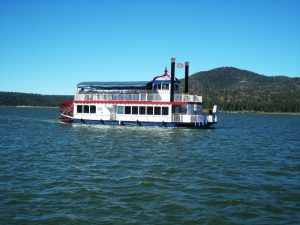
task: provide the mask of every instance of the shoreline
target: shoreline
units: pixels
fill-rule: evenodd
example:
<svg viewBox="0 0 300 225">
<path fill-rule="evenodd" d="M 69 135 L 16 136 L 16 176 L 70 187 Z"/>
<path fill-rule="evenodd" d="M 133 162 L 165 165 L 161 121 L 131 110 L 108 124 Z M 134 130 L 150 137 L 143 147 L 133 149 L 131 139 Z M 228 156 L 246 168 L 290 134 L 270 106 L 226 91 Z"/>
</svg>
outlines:
<svg viewBox="0 0 300 225">
<path fill-rule="evenodd" d="M 300 115 L 300 112 L 272 112 L 256 111 L 223 111 L 221 112 L 217 112 L 220 113 L 227 113 L 236 114 L 234 113 L 239 114 L 247 113 L 252 114 L 250 113 L 255 114 L 266 114 L 277 115 L 275 114 L 280 115 Z"/>
<path fill-rule="evenodd" d="M 58 107 L 52 106 L 28 106 L 24 105 L 16 106 L 9 106 L 1 105 L 0 107 L 4 107 L 2 108 L 7 107 L 22 108 L 60 108 L 57 106 Z"/>
<path fill-rule="evenodd" d="M 240 114 L 247 113 L 252 114 L 250 113 L 257 114 L 272 114 L 277 115 L 275 114 L 282 115 L 300 115 L 300 112 L 272 112 L 256 111 L 229 111 L 223 110 L 225 111 L 218 111 L 217 115 L 218 114 L 226 113 L 235 114 Z M 209 112 L 209 109 L 203 109 L 204 114 Z"/>
<path fill-rule="evenodd" d="M 300 115 L 300 112 L 273 112 L 255 111 L 219 111 L 218 114 L 226 113 L 235 114 L 251 113 L 256 114 L 262 114 L 285 115 Z M 57 109 L 60 107 L 56 106 L 30 106 L 26 105 L 10 106 L 0 105 L 0 107 L 7 107 L 24 108 L 48 108 Z M 203 109 L 203 112 L 208 113 L 209 110 L 205 109 Z"/>
<path fill-rule="evenodd" d="M 17 108 L 58 108 L 60 107 L 50 106 L 29 106 L 23 105 L 21 106 L 14 106 Z"/>
</svg>

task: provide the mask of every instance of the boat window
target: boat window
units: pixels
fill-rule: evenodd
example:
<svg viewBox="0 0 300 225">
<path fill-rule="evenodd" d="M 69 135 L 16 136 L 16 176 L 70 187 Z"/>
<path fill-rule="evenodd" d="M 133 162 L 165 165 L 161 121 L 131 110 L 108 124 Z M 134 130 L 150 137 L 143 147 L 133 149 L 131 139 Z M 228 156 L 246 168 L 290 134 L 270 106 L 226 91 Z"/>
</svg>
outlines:
<svg viewBox="0 0 300 225">
<path fill-rule="evenodd" d="M 172 107 L 172 113 L 179 113 L 180 111 L 180 106 L 178 105 L 176 105 Z"/>
<path fill-rule="evenodd" d="M 96 113 L 96 106 L 95 105 L 91 105 L 90 108 L 90 113 Z"/>
<path fill-rule="evenodd" d="M 153 107 L 151 106 L 147 106 L 147 115 L 153 115 Z"/>
<path fill-rule="evenodd" d="M 181 114 L 186 114 L 187 112 L 187 105 L 180 105 L 179 110 Z"/>
<path fill-rule="evenodd" d="M 169 88 L 169 84 L 163 84 L 162 87 L 163 90 L 168 90 Z"/>
<path fill-rule="evenodd" d="M 173 91 L 178 91 L 178 86 L 179 88 L 178 84 L 175 84 L 175 90 Z"/>
<path fill-rule="evenodd" d="M 168 110 L 169 111 L 168 109 L 170 108 L 167 107 L 162 107 L 162 115 L 167 115 L 169 114 Z"/>
<path fill-rule="evenodd" d="M 146 107 L 144 106 L 140 106 L 139 109 L 139 114 L 141 115 L 145 115 L 146 109 Z"/>
<path fill-rule="evenodd" d="M 84 113 L 89 113 L 89 105 L 84 105 Z"/>
<path fill-rule="evenodd" d="M 154 107 L 154 115 L 161 115 L 161 107 Z"/>
<path fill-rule="evenodd" d="M 125 106 L 125 114 L 131 114 L 131 106 Z"/>
<path fill-rule="evenodd" d="M 156 90 L 157 88 L 157 84 L 154 84 L 153 86 L 153 90 Z"/>
<path fill-rule="evenodd" d="M 132 106 L 132 114 L 133 114 L 137 115 L 138 113 L 138 106 Z"/>
<path fill-rule="evenodd" d="M 83 112 L 82 107 L 82 105 L 77 105 L 77 113 L 82 113 Z"/>
<path fill-rule="evenodd" d="M 117 114 L 124 114 L 124 106 L 118 106 L 117 109 Z"/>
<path fill-rule="evenodd" d="M 158 84 L 157 89 L 160 90 L 161 90 L 161 84 Z"/>
</svg>

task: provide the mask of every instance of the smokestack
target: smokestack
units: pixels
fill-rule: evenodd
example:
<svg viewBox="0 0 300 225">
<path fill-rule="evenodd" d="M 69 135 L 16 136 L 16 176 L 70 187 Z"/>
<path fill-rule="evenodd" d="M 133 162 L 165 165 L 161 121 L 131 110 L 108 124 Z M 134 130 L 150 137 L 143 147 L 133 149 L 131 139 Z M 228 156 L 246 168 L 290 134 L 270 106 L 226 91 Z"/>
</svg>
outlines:
<svg viewBox="0 0 300 225">
<path fill-rule="evenodd" d="M 176 58 L 171 58 L 171 87 L 170 98 L 170 102 L 174 102 L 174 88 L 175 72 L 175 64 Z"/>
<path fill-rule="evenodd" d="M 188 77 L 189 75 L 189 62 L 187 62 L 189 61 L 185 62 L 185 89 L 184 93 L 188 93 L 189 91 Z"/>
</svg>

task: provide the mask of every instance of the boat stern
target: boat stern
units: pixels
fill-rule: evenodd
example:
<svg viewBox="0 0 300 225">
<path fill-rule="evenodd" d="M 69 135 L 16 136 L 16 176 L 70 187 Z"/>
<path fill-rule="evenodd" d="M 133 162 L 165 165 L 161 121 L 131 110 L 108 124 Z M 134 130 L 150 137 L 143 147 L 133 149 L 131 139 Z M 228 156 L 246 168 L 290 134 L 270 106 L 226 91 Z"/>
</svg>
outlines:
<svg viewBox="0 0 300 225">
<path fill-rule="evenodd" d="M 74 109 L 73 101 L 69 101 L 71 102 L 65 102 L 63 103 L 59 106 L 60 110 L 60 120 L 63 124 L 64 123 L 68 124 L 73 122 L 73 107 Z"/>
</svg>

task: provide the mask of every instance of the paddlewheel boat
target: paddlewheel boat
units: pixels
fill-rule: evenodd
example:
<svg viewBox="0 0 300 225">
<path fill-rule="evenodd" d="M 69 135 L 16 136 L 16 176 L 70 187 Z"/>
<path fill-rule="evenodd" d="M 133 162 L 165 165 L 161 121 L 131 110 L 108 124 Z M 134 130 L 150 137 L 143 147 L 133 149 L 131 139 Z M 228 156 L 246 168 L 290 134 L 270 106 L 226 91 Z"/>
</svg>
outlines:
<svg viewBox="0 0 300 225">
<path fill-rule="evenodd" d="M 185 62 L 185 84 L 184 93 L 179 93 L 179 89 L 180 81 L 175 76 L 175 58 L 171 58 L 171 75 L 169 75 L 166 67 L 164 75 L 154 77 L 152 81 L 138 82 L 83 82 L 78 84 L 76 93 L 73 101 L 64 103 L 60 106 L 61 112 L 60 120 L 64 123 L 99 124 L 100 125 L 158 126 L 167 127 L 183 127 L 206 128 L 217 123 L 217 105 L 205 115 L 202 111 L 202 96 L 190 95 L 188 88 L 189 62 Z"/>
</svg>

